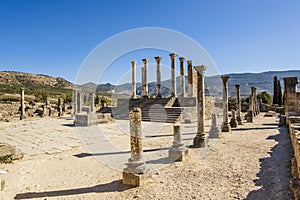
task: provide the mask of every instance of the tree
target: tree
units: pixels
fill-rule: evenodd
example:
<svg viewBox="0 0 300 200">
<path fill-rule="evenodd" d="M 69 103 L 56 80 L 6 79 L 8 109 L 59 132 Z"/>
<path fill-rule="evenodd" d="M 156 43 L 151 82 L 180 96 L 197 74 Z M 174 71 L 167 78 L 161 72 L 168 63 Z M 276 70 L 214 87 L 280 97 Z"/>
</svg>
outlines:
<svg viewBox="0 0 300 200">
<path fill-rule="evenodd" d="M 257 95 L 257 99 L 261 99 L 263 101 L 261 102 L 267 104 L 271 105 L 272 103 L 272 97 L 269 95 L 271 94 L 269 94 L 265 91 Z"/>
</svg>

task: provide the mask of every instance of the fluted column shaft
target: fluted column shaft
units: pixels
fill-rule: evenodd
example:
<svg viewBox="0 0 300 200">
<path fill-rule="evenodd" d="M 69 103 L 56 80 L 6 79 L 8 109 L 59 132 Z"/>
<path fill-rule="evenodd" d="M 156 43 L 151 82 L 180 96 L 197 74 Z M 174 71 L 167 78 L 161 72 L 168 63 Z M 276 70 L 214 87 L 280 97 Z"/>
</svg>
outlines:
<svg viewBox="0 0 300 200">
<path fill-rule="evenodd" d="M 144 76 L 145 88 L 145 92 L 144 96 L 147 97 L 148 97 L 148 59 L 144 58 L 146 59 L 142 59 L 142 60 L 144 64 Z"/>
<path fill-rule="evenodd" d="M 21 104 L 21 109 L 20 118 L 21 120 L 25 118 L 25 101 L 24 88 L 21 88 L 20 94 L 21 98 L 21 102 L 20 100 Z"/>
<path fill-rule="evenodd" d="M 238 84 L 235 85 L 236 91 L 236 101 L 237 117 L 237 121 L 239 125 L 242 125 L 241 111 L 241 107 L 240 94 L 240 85 Z"/>
<path fill-rule="evenodd" d="M 156 87 L 156 95 L 157 93 L 156 97 L 160 98 L 161 96 L 161 73 L 160 66 L 160 62 L 162 58 L 163 57 L 158 56 L 156 57 L 155 57 L 157 69 L 156 67 L 156 76 L 157 80 Z"/>
<path fill-rule="evenodd" d="M 170 94 L 174 97 L 178 96 L 177 95 L 176 88 L 176 68 L 175 59 L 177 55 L 174 52 L 173 54 L 169 54 L 169 55 L 171 59 L 171 84 L 172 88 L 171 89 L 172 94 Z"/>
<path fill-rule="evenodd" d="M 131 98 L 136 98 L 136 61 L 131 61 L 132 69 L 132 93 Z"/>
<path fill-rule="evenodd" d="M 185 58 L 181 57 L 179 58 L 180 62 L 180 92 L 181 90 L 180 96 L 185 97 L 185 83 L 184 68 L 184 64 Z"/>
<path fill-rule="evenodd" d="M 230 132 L 231 130 L 231 128 L 228 122 L 228 81 L 230 77 L 228 76 L 221 76 L 221 77 L 223 84 L 223 117 L 222 132 Z"/>
<path fill-rule="evenodd" d="M 206 66 L 202 65 L 200 66 L 195 66 L 194 69 L 196 70 L 197 74 L 197 120 L 198 124 L 196 137 L 194 139 L 194 146 L 197 147 L 204 147 L 206 146 L 205 127 L 205 96 L 204 77 L 204 71 L 206 70 Z"/>
<path fill-rule="evenodd" d="M 187 62 L 188 66 L 188 95 L 189 97 L 193 97 L 194 96 L 193 91 L 193 71 L 192 64 L 192 60 L 188 60 Z"/>
</svg>

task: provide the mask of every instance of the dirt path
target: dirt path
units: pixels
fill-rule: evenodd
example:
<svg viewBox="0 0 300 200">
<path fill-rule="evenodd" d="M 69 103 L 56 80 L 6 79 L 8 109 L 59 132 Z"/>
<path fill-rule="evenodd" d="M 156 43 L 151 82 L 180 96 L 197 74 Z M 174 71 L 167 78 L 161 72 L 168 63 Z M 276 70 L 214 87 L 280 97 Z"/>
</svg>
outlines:
<svg viewBox="0 0 300 200">
<path fill-rule="evenodd" d="M 152 176 L 152 180 L 146 183 L 142 188 L 127 188 L 121 184 L 121 172 L 107 167 L 91 156 L 76 157 L 75 155 L 86 153 L 85 147 L 81 146 L 68 149 L 56 154 L 44 154 L 36 155 L 12 164 L 2 165 L 0 167 L 8 170 L 8 174 L 3 177 L 6 181 L 6 186 L 2 193 L 3 199 L 91 199 L 194 199 L 292 199 L 289 188 L 289 181 L 290 175 L 289 168 L 291 153 L 291 147 L 286 128 L 278 128 L 276 118 L 266 118 L 261 115 L 255 118 L 253 125 L 246 123 L 230 133 L 224 133 L 215 146 L 210 148 L 206 157 L 202 158 L 204 149 L 189 149 L 191 158 L 187 162 L 169 164 L 155 172 Z M 161 135 L 170 138 L 170 133 Z M 190 138 L 186 138 L 186 142 L 190 142 Z M 171 131 L 167 127 L 165 131 Z"/>
</svg>

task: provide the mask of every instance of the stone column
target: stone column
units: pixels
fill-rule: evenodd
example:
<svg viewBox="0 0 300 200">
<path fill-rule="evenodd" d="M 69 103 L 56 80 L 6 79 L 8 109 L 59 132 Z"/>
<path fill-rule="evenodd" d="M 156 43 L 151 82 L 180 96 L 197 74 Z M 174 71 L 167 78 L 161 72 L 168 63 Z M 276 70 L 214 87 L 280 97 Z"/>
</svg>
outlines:
<svg viewBox="0 0 300 200">
<path fill-rule="evenodd" d="M 221 77 L 223 84 L 223 117 L 222 132 L 230 132 L 231 130 L 231 128 L 228 122 L 228 81 L 230 77 L 228 76 L 221 76 Z"/>
<path fill-rule="evenodd" d="M 256 88 L 255 87 L 251 87 L 251 91 L 252 101 L 252 107 L 253 115 L 256 116 Z"/>
<path fill-rule="evenodd" d="M 204 71 L 206 70 L 206 66 L 202 65 L 200 66 L 195 66 L 194 69 L 196 70 L 197 74 L 197 119 L 198 125 L 197 129 L 197 133 L 194 139 L 193 143 L 195 147 L 205 147 L 206 145 L 205 125 L 205 96 L 204 77 Z"/>
<path fill-rule="evenodd" d="M 160 66 L 160 62 L 162 58 L 163 57 L 158 56 L 156 57 L 155 58 L 157 66 L 156 75 L 157 79 L 156 90 L 157 95 L 156 96 L 157 98 L 161 98 L 161 75 Z"/>
<path fill-rule="evenodd" d="M 141 108 L 133 108 L 129 115 L 130 119 L 130 138 L 131 154 L 131 158 L 128 159 L 127 167 L 123 170 L 123 184 L 128 185 L 130 185 L 139 186 L 141 180 L 138 176 L 145 173 L 146 171 L 146 166 L 143 157 L 143 146 L 142 125 L 142 115 Z"/>
<path fill-rule="evenodd" d="M 230 123 L 231 128 L 236 128 L 238 123 L 237 124 L 236 115 L 236 111 L 234 110 L 232 110 L 232 115 Z"/>
<path fill-rule="evenodd" d="M 217 117 L 215 113 L 212 114 L 211 123 L 211 128 L 209 132 L 209 138 L 218 138 L 219 136 L 219 132 L 220 134 L 219 128 L 217 126 Z"/>
<path fill-rule="evenodd" d="M 81 113 L 82 109 L 82 96 L 81 91 L 77 91 L 77 114 L 80 113 Z"/>
<path fill-rule="evenodd" d="M 77 107 L 77 91 L 74 89 L 73 104 L 73 110 L 75 116 L 78 112 Z"/>
<path fill-rule="evenodd" d="M 21 106 L 20 111 L 20 120 L 25 119 L 26 118 L 25 113 L 25 98 L 24 100 L 25 97 L 24 92 L 24 88 L 21 88 L 20 97 L 21 97 L 21 101 L 20 104 L 21 102 L 20 108 Z"/>
<path fill-rule="evenodd" d="M 58 98 L 58 115 L 59 117 L 63 116 L 63 111 L 62 106 L 63 102 L 62 98 Z"/>
<path fill-rule="evenodd" d="M 192 60 L 188 60 L 187 62 L 188 66 L 188 95 L 189 97 L 193 97 L 194 96 L 193 91 L 193 71 L 192 64 Z"/>
<path fill-rule="evenodd" d="M 185 58 L 181 57 L 179 58 L 180 62 L 180 89 L 181 93 L 180 94 L 181 97 L 185 97 L 185 83 L 184 68 L 184 62 Z"/>
<path fill-rule="evenodd" d="M 174 53 L 170 54 L 169 55 L 171 59 L 171 87 L 172 85 L 171 90 L 171 94 L 172 92 L 171 96 L 173 97 L 177 97 L 176 86 L 176 68 L 175 59 L 177 55 Z"/>
<path fill-rule="evenodd" d="M 253 122 L 254 114 L 253 108 L 254 106 L 254 87 L 251 87 L 251 94 L 249 98 L 249 109 L 247 115 L 247 122 L 251 122 L 251 123 Z"/>
<path fill-rule="evenodd" d="M 148 59 L 144 58 L 146 59 L 142 59 L 142 60 L 144 64 L 144 76 L 145 88 L 145 92 L 144 97 L 148 98 L 148 94 L 149 96 L 148 91 Z"/>
<path fill-rule="evenodd" d="M 90 105 L 91 103 L 90 108 L 90 113 L 95 113 L 95 93 L 90 93 Z"/>
<path fill-rule="evenodd" d="M 185 146 L 182 141 L 182 138 L 181 125 L 176 124 L 174 125 L 173 126 L 173 131 L 174 139 L 173 144 L 170 150 L 169 151 L 169 158 L 173 161 L 185 161 L 188 156 L 188 150 Z"/>
<path fill-rule="evenodd" d="M 237 119 L 238 125 L 242 125 L 243 123 L 242 124 L 241 111 L 241 107 L 240 92 L 240 85 L 238 84 L 235 85 L 236 91 L 236 103 Z"/>
<path fill-rule="evenodd" d="M 144 97 L 145 95 L 145 78 L 144 67 L 141 68 L 142 82 L 142 91 L 140 92 L 142 92 L 141 96 Z"/>
<path fill-rule="evenodd" d="M 136 97 L 137 99 L 136 94 L 136 61 L 131 61 L 132 69 L 132 93 L 131 98 L 135 99 Z"/>
</svg>

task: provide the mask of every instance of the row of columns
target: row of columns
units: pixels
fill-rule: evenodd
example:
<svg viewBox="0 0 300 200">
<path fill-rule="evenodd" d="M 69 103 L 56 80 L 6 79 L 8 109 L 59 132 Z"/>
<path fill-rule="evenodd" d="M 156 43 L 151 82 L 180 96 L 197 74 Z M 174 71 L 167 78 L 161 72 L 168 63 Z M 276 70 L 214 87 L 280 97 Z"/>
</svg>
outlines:
<svg viewBox="0 0 300 200">
<path fill-rule="evenodd" d="M 240 85 L 238 84 L 235 85 L 236 93 L 236 110 L 232 111 L 232 117 L 230 122 L 229 124 L 228 113 L 228 81 L 230 77 L 228 76 L 221 76 L 222 81 L 223 85 L 223 115 L 222 132 L 229 132 L 231 131 L 231 127 L 237 127 L 237 125 L 242 125 L 241 110 L 240 89 Z M 251 94 L 249 100 L 249 109 L 246 118 L 248 122 L 253 122 L 253 117 L 259 114 L 260 111 L 259 106 L 259 102 L 257 98 L 256 92 L 256 88 L 255 87 L 251 87 Z"/>
<path fill-rule="evenodd" d="M 176 80 L 176 64 L 175 60 L 177 55 L 174 53 L 170 54 L 169 54 L 171 61 L 171 96 L 173 97 L 177 97 Z M 142 97 L 143 97 L 147 98 L 149 94 L 148 93 L 148 59 L 144 58 L 146 59 L 142 59 L 144 65 L 141 69 L 142 79 Z M 156 57 L 154 57 L 154 58 L 156 62 L 156 90 L 157 94 L 156 97 L 160 98 L 161 96 L 161 70 L 160 65 L 162 57 L 158 56 Z M 180 63 L 180 96 L 185 97 L 186 95 L 185 86 L 184 65 L 185 58 L 184 57 L 180 57 L 179 59 Z M 189 98 L 194 96 L 193 91 L 193 75 L 192 62 L 193 61 L 189 60 L 187 61 L 188 67 L 188 94 Z M 136 66 L 137 62 L 135 61 L 131 61 L 132 69 L 132 93 L 131 98 L 137 98 L 136 91 Z"/>
</svg>

